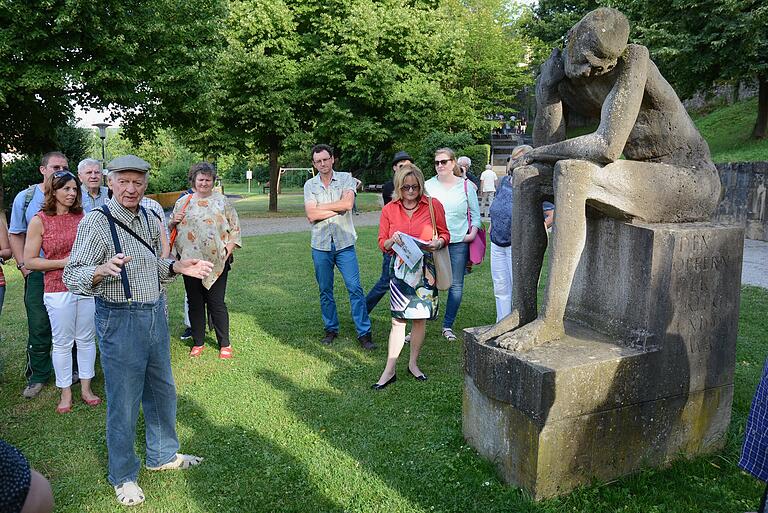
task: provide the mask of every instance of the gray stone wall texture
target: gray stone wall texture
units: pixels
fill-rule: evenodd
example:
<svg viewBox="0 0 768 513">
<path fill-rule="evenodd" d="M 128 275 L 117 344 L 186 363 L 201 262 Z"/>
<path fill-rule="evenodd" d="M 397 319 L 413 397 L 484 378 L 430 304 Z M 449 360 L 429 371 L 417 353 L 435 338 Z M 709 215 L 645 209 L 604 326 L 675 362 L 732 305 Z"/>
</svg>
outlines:
<svg viewBox="0 0 768 513">
<path fill-rule="evenodd" d="M 764 241 L 768 241 L 768 162 L 744 162 L 740 163 L 726 163 L 717 165 L 724 191 L 723 197 L 714 216 L 715 221 L 739 225 L 744 227 L 746 238 Z"/>
</svg>

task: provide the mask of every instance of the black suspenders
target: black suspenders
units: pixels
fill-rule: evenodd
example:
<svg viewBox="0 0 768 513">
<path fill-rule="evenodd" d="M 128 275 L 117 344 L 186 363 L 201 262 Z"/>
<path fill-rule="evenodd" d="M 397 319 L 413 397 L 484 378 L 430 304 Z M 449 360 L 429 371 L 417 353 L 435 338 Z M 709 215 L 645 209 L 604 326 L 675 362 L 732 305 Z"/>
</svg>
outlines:
<svg viewBox="0 0 768 513">
<path fill-rule="evenodd" d="M 108 221 L 110 231 L 116 253 L 123 253 L 116 229 L 116 223 L 124 230 L 131 235 L 139 242 L 156 255 L 154 248 L 153 248 L 129 227 L 120 221 L 114 218 L 106 204 L 101 206 L 99 209 L 94 209 L 105 215 Z M 132 295 L 126 269 L 122 265 L 120 273 L 122 285 L 126 298 L 130 303 Z M 145 218 L 148 228 L 150 227 L 148 218 L 144 207 L 140 205 L 139 207 Z M 158 285 L 159 287 L 159 278 Z"/>
</svg>

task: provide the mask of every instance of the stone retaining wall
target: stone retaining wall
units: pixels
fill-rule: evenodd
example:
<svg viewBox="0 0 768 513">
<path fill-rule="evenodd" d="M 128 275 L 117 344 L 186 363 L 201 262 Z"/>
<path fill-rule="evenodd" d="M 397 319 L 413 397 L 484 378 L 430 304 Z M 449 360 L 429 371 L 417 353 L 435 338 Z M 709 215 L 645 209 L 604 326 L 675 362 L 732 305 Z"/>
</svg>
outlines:
<svg viewBox="0 0 768 513">
<path fill-rule="evenodd" d="M 724 190 L 724 196 L 714 216 L 715 221 L 735 224 L 745 227 L 745 238 L 768 241 L 768 162 L 721 163 L 717 165 Z"/>
</svg>

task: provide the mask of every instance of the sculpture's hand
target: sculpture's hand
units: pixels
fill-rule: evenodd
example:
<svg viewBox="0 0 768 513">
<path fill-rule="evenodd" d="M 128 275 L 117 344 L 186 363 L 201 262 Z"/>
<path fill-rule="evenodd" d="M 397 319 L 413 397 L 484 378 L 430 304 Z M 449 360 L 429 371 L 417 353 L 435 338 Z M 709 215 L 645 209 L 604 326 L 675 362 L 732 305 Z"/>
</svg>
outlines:
<svg viewBox="0 0 768 513">
<path fill-rule="evenodd" d="M 550 90 L 556 87 L 564 79 L 565 75 L 564 63 L 562 55 L 562 51 L 558 48 L 554 48 L 551 53 L 548 59 L 541 65 L 540 72 L 539 82 L 545 89 Z"/>
</svg>

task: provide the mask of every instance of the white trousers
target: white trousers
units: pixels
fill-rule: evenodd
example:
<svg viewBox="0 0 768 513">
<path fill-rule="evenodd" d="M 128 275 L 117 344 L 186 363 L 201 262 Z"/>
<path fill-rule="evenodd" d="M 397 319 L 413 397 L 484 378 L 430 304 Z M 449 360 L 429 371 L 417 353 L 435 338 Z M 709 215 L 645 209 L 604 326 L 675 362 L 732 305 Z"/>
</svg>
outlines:
<svg viewBox="0 0 768 513">
<path fill-rule="evenodd" d="M 511 246 L 505 247 L 501 247 L 491 242 L 490 249 L 491 274 L 496 305 L 496 322 L 497 322 L 511 313 L 512 305 L 512 288 L 513 284 L 512 267 L 512 257 Z"/>
<path fill-rule="evenodd" d="M 90 379 L 94 377 L 96 352 L 94 319 L 95 315 L 94 298 L 75 295 L 70 292 L 56 292 L 52 293 L 44 293 L 43 298 L 50 320 L 52 336 L 52 361 L 56 379 L 56 387 L 65 388 L 72 385 L 72 344 L 77 343 L 78 374 L 81 379 Z"/>
</svg>

